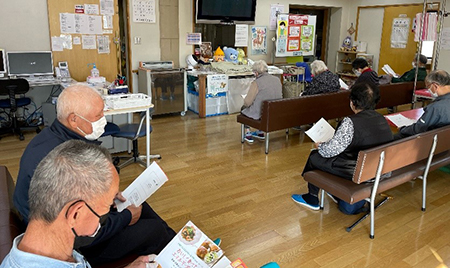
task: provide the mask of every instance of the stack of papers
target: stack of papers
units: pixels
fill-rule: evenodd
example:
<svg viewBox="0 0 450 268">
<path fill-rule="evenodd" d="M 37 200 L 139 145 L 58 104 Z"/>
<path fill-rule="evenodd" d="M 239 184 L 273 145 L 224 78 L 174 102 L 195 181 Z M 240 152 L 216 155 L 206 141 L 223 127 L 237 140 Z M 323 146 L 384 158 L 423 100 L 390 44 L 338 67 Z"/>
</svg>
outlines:
<svg viewBox="0 0 450 268">
<path fill-rule="evenodd" d="M 340 88 L 342 88 L 346 90 L 350 89 L 349 88 L 349 86 L 340 78 L 339 77 Z"/>
<path fill-rule="evenodd" d="M 330 140 L 334 135 L 335 131 L 333 127 L 323 118 L 321 118 L 318 122 L 314 124 L 314 126 L 307 131 L 305 132 L 315 143 L 326 142 Z"/>
<path fill-rule="evenodd" d="M 396 78 L 398 78 L 398 76 L 394 70 L 387 64 L 385 64 L 382 68 L 383 71 L 387 74 L 391 75 Z"/>
<path fill-rule="evenodd" d="M 408 126 L 413 124 L 416 123 L 417 120 L 411 119 L 406 117 L 401 114 L 395 114 L 393 115 L 386 115 L 385 117 L 388 119 L 399 128 L 404 126 Z"/>
</svg>

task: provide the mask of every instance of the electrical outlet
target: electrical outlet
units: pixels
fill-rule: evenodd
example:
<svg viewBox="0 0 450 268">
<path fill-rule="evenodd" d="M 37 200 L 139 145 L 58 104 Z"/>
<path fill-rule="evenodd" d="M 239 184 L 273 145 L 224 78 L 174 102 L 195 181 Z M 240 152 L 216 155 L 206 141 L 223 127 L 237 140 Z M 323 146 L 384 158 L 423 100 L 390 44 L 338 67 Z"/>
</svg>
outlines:
<svg viewBox="0 0 450 268">
<path fill-rule="evenodd" d="M 134 44 L 136 45 L 140 45 L 141 43 L 141 37 L 140 36 L 136 36 L 134 39 Z"/>
</svg>

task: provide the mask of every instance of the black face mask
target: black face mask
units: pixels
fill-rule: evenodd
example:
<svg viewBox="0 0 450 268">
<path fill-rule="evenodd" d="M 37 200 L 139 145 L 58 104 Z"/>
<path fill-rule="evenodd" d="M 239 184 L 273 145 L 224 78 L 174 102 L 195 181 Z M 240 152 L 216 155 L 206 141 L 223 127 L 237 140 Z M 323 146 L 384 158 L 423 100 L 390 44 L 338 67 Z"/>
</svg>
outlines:
<svg viewBox="0 0 450 268">
<path fill-rule="evenodd" d="M 107 213 L 101 216 L 94 211 L 84 200 L 78 200 L 69 206 L 69 208 L 75 204 L 79 202 L 84 202 L 91 212 L 99 218 L 99 225 L 94 234 L 86 236 L 79 236 L 74 229 L 73 227 L 72 229 L 73 234 L 74 232 L 75 237 L 73 249 L 78 249 L 82 247 L 89 246 L 96 238 L 101 229 L 104 225 L 107 219 L 108 219 L 109 213 Z M 67 214 L 68 210 L 66 213 L 67 218 Z"/>
</svg>

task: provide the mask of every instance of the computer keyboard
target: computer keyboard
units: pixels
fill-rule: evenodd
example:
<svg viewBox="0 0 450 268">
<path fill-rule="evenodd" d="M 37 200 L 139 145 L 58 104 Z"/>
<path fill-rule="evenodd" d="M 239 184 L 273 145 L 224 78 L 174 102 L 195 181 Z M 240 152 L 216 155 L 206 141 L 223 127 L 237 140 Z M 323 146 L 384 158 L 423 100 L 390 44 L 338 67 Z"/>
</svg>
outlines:
<svg viewBox="0 0 450 268">
<path fill-rule="evenodd" d="M 29 83 L 34 84 L 47 83 L 51 82 L 55 82 L 57 80 L 52 76 L 39 76 L 35 77 L 30 77 L 26 78 Z"/>
</svg>

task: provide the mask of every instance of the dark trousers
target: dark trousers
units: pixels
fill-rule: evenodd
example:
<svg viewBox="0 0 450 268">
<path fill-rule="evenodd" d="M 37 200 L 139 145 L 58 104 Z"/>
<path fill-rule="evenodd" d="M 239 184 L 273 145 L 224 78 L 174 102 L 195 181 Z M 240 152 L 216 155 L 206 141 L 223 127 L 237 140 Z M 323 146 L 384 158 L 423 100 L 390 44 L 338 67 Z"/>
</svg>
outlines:
<svg viewBox="0 0 450 268">
<path fill-rule="evenodd" d="M 345 179 L 352 180 L 354 165 L 351 163 L 347 163 L 346 165 L 336 157 L 330 158 L 325 158 L 320 155 L 317 150 L 313 150 L 310 154 L 303 170 L 302 177 L 306 172 L 314 170 L 321 170 L 328 173 L 341 177 Z M 308 182 L 308 190 L 310 194 L 317 197 L 320 189 L 314 185 Z"/>
<path fill-rule="evenodd" d="M 111 262 L 119 259 L 131 253 L 139 255 L 158 254 L 172 239 L 176 234 L 174 230 L 170 228 L 164 220 L 145 202 L 142 205 L 142 212 L 140 218 L 135 225 L 128 226 L 116 235 L 105 241 L 103 241 L 90 247 L 82 248 L 81 251 L 90 264 L 97 264 Z"/>
</svg>

